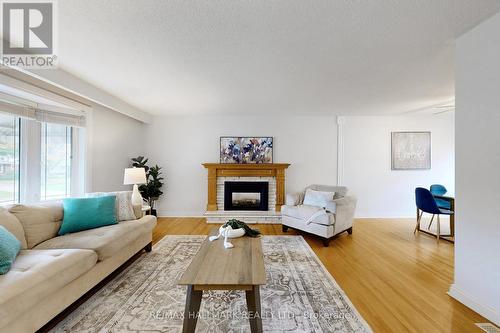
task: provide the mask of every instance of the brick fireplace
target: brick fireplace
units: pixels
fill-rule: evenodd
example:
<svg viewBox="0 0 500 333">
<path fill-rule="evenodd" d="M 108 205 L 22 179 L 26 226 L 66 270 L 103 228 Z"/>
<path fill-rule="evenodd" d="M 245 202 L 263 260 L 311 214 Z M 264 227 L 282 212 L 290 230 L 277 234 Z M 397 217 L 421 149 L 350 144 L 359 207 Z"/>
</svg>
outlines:
<svg viewBox="0 0 500 333">
<path fill-rule="evenodd" d="M 207 183 L 208 197 L 206 217 L 208 223 L 222 223 L 232 218 L 240 219 L 248 223 L 280 223 L 280 213 L 281 207 L 284 203 L 285 193 L 285 170 L 290 165 L 284 163 L 262 164 L 230 164 L 206 163 L 202 165 L 208 170 L 208 179 Z"/>
</svg>

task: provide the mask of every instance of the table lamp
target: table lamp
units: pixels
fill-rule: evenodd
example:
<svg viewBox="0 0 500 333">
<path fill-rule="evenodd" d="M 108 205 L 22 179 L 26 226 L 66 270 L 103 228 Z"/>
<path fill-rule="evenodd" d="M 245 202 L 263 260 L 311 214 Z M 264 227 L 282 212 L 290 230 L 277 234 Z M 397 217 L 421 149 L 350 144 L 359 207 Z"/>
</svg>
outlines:
<svg viewBox="0 0 500 333">
<path fill-rule="evenodd" d="M 133 191 L 131 199 L 132 205 L 143 205 L 143 199 L 138 189 L 138 184 L 144 184 L 147 182 L 146 177 L 145 168 L 126 168 L 124 174 L 124 185 L 129 185 L 133 184 Z"/>
</svg>

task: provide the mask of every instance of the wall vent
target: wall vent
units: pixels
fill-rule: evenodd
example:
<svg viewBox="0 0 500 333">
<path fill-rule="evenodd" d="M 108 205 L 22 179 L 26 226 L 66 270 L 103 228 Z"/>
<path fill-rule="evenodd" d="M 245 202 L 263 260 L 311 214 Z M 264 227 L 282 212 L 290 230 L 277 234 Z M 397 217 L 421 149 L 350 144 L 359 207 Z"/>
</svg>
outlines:
<svg viewBox="0 0 500 333">
<path fill-rule="evenodd" d="M 484 331 L 488 333 L 500 333 L 500 329 L 496 326 L 490 323 L 476 323 L 475 325 L 477 326 Z"/>
</svg>

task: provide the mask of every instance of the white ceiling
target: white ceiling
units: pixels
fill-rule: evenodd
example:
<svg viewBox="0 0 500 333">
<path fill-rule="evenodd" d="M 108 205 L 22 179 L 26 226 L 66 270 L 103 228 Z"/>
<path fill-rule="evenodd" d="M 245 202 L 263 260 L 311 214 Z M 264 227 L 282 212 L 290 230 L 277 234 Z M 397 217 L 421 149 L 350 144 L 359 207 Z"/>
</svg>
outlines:
<svg viewBox="0 0 500 333">
<path fill-rule="evenodd" d="M 144 111 L 156 114 L 258 113 L 339 114 L 376 114 L 403 113 L 450 101 L 454 95 L 453 50 L 455 38 L 500 10 L 500 0 L 259 0 L 251 1 L 229 0 L 210 1 L 192 0 L 65 0 L 58 2 L 59 18 L 59 63 L 61 68 Z"/>
</svg>

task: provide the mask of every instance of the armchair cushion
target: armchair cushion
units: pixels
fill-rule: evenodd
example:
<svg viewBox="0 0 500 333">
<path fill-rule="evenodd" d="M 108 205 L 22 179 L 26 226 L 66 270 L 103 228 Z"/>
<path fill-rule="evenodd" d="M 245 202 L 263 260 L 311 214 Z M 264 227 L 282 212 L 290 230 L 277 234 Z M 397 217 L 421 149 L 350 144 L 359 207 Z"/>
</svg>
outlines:
<svg viewBox="0 0 500 333">
<path fill-rule="evenodd" d="M 325 210 L 321 207 L 306 205 L 288 206 L 286 205 L 281 208 L 282 215 L 292 217 L 304 221 L 304 225 L 311 223 L 326 225 L 333 225 L 335 222 L 335 215 L 329 212 L 325 212 L 325 214 L 319 214 L 312 219 L 313 215 L 317 214 L 318 211 L 323 211 Z"/>
<path fill-rule="evenodd" d="M 314 184 L 307 187 L 306 190 L 309 189 L 320 191 L 335 192 L 335 196 L 334 199 L 342 198 L 342 197 L 346 196 L 348 191 L 347 187 L 343 186 L 338 186 L 322 185 Z"/>
<path fill-rule="evenodd" d="M 303 204 L 306 205 L 322 207 L 327 207 L 328 203 L 332 201 L 335 195 L 335 192 L 319 191 L 311 189 L 308 188 L 305 193 Z"/>
<path fill-rule="evenodd" d="M 337 202 L 334 200 L 327 202 L 325 207 L 324 207 L 327 212 L 335 214 L 337 209 Z"/>
</svg>

